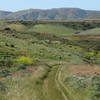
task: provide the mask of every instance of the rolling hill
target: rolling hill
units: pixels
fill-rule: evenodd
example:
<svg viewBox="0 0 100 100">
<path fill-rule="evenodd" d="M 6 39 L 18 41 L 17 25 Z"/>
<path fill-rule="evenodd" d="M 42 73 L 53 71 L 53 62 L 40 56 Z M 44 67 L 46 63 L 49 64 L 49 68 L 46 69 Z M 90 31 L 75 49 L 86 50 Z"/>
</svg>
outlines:
<svg viewBox="0 0 100 100">
<path fill-rule="evenodd" d="M 47 10 L 39 9 L 31 9 L 23 10 L 15 12 L 10 12 L 0 11 L 0 19 L 4 19 L 15 20 L 70 20 L 85 19 L 100 19 L 100 11 L 85 10 L 77 8 L 55 8 L 51 9 L 45 9 Z"/>
</svg>

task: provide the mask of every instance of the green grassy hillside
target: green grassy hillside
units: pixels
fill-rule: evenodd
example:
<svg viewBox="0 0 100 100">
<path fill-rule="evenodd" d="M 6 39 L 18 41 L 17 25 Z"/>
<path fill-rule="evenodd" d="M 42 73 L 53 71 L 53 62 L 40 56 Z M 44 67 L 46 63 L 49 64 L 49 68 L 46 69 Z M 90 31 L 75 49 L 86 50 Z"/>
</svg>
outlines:
<svg viewBox="0 0 100 100">
<path fill-rule="evenodd" d="M 36 25 L 32 27 L 31 31 L 38 32 L 45 34 L 49 34 L 47 33 L 51 34 L 56 35 L 66 35 L 75 33 L 75 30 L 71 28 L 68 28 L 62 25 L 54 25 L 50 24 L 52 25 L 48 24 L 44 25 L 42 24 L 38 24 L 40 25 Z"/>
<path fill-rule="evenodd" d="M 1 20 L 0 25 L 0 29 L 2 30 L 6 28 L 10 28 L 12 30 L 20 32 L 31 32 L 45 34 L 49 34 L 61 36 L 65 36 L 71 34 L 73 34 L 79 30 L 76 30 L 70 27 L 65 27 L 64 25 L 60 24 L 48 24 L 50 23 L 46 24 L 38 24 L 40 23 L 36 24 L 35 24 L 33 21 L 34 25 L 32 24 L 31 26 L 31 24 L 27 22 L 27 24 L 28 24 L 30 25 L 25 25 L 25 24 L 18 22 L 12 23 L 6 22 L 2 22 Z"/>
<path fill-rule="evenodd" d="M 80 34 L 85 35 L 99 35 L 100 33 L 100 28 L 93 28 L 95 29 L 91 29 L 86 31 L 81 32 Z"/>
</svg>

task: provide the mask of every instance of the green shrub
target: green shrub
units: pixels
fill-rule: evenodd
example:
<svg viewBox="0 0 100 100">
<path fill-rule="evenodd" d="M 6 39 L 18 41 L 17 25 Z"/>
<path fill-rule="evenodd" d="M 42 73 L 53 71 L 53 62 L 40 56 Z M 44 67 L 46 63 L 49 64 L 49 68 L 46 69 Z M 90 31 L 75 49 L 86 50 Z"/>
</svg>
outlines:
<svg viewBox="0 0 100 100">
<path fill-rule="evenodd" d="M 17 65 L 16 66 L 17 71 L 18 70 L 25 69 L 27 67 L 23 64 L 19 64 Z"/>
<path fill-rule="evenodd" d="M 2 69 L 4 70 L 0 70 L 0 77 L 6 77 L 6 76 L 10 75 L 9 71 L 6 69 Z"/>
</svg>

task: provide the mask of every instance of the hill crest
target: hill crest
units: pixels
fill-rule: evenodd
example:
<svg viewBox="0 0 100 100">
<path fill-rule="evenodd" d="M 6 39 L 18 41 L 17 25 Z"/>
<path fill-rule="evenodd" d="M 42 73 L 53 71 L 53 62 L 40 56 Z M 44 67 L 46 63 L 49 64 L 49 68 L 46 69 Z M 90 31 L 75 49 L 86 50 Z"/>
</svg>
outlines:
<svg viewBox="0 0 100 100">
<path fill-rule="evenodd" d="M 15 12 L 0 11 L 0 19 L 17 20 L 71 20 L 86 19 L 100 19 L 100 11 L 86 10 L 85 10 L 78 8 L 53 8 L 51 9 L 28 9 Z"/>
</svg>

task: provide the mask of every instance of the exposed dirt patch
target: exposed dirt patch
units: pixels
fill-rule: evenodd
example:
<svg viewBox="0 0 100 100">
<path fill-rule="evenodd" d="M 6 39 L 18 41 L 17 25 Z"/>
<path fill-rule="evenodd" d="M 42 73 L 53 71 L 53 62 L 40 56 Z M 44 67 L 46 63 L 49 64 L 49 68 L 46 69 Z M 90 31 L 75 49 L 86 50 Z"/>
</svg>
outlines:
<svg viewBox="0 0 100 100">
<path fill-rule="evenodd" d="M 29 74 L 31 74 L 37 71 L 38 69 L 37 65 L 36 67 L 32 66 L 27 66 L 26 69 L 17 71 L 16 72 L 10 73 L 11 74 L 7 76 L 11 76 L 14 77 L 19 76 L 23 76 Z M 5 77 L 0 77 L 0 80 L 5 80 L 7 78 Z"/>
<path fill-rule="evenodd" d="M 100 65 L 72 65 L 74 66 L 70 66 L 68 69 L 69 72 L 71 72 L 71 74 L 78 76 L 89 76 L 100 75 Z"/>
<path fill-rule="evenodd" d="M 36 71 L 37 71 L 38 68 L 36 67 L 32 67 L 30 66 L 26 68 L 26 73 L 32 73 Z"/>
<path fill-rule="evenodd" d="M 16 76 L 20 75 L 21 76 L 27 74 L 31 74 L 36 71 L 37 71 L 37 67 L 28 66 L 25 70 L 20 70 L 13 73 L 12 72 L 12 76 Z"/>
</svg>

